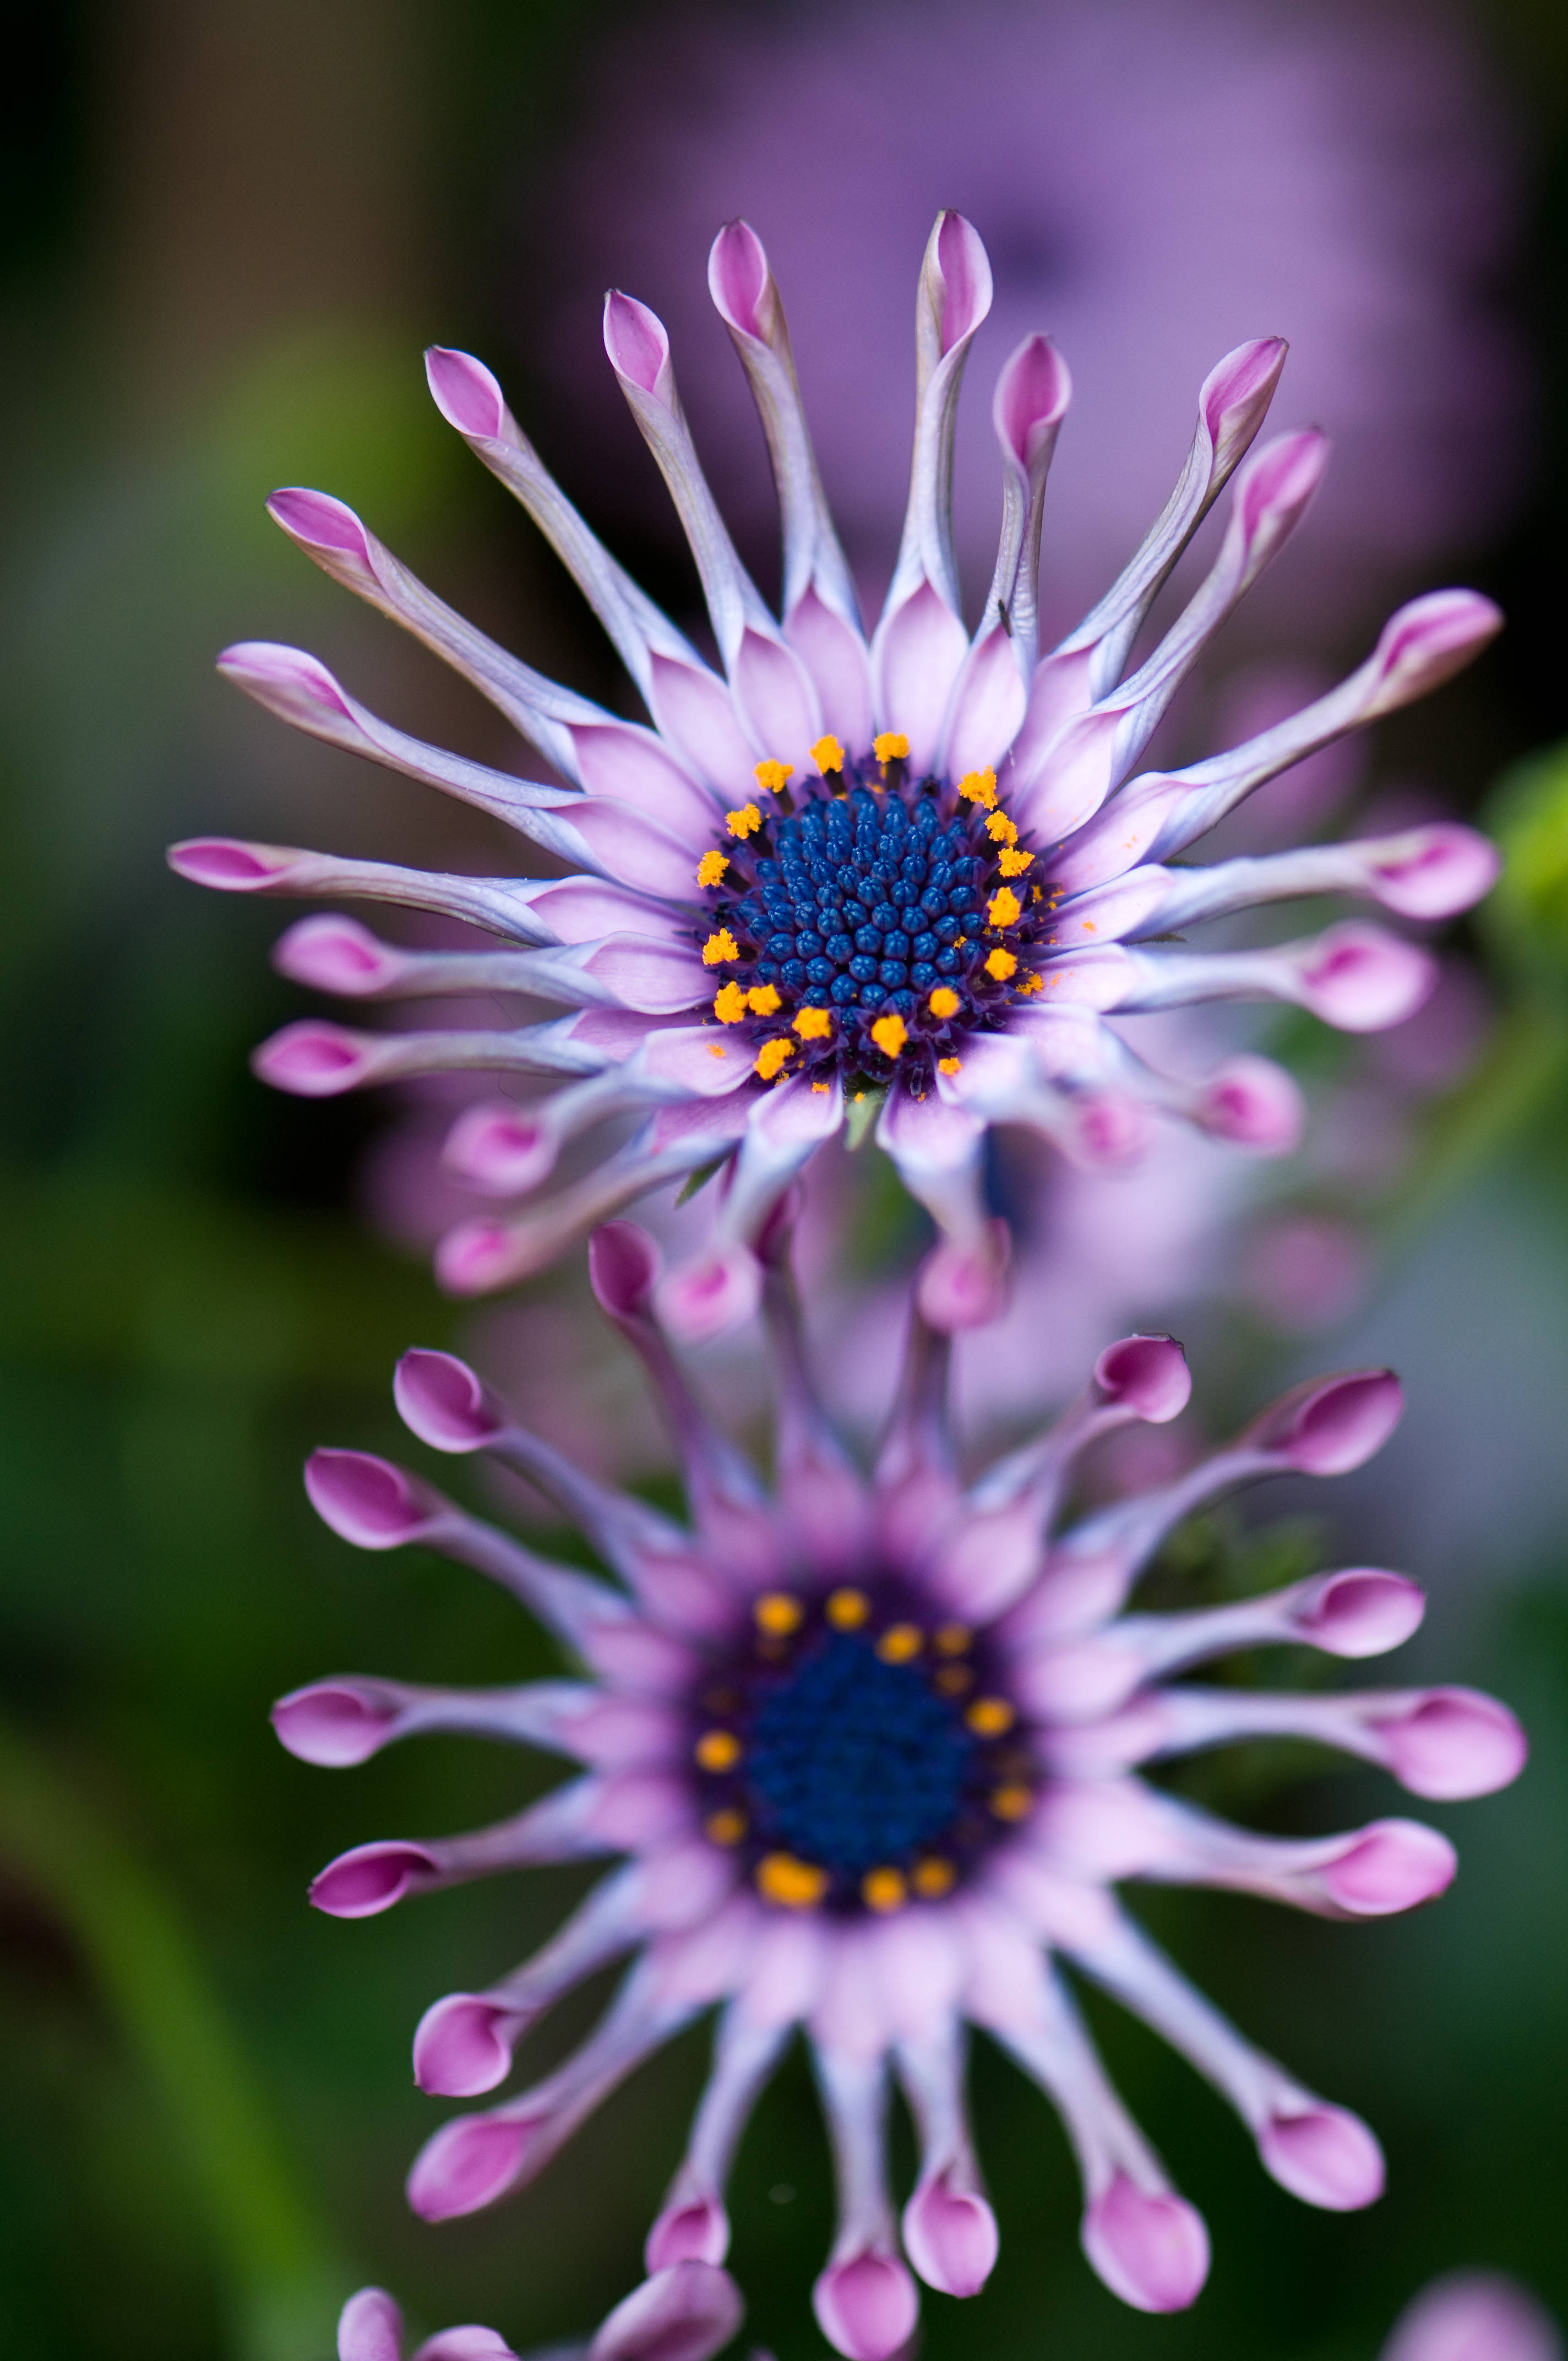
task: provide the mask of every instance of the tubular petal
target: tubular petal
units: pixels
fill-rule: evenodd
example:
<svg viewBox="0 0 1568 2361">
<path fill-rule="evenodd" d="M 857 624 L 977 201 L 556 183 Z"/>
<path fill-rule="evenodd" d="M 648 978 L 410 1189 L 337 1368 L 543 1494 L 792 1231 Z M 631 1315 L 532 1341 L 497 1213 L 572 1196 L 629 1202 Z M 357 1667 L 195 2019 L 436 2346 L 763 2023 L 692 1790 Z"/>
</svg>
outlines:
<svg viewBox="0 0 1568 2361">
<path fill-rule="evenodd" d="M 1177 2195 L 1142 2191 L 1125 2174 L 1116 2173 L 1107 2189 L 1091 2202 L 1083 2218 L 1083 2250 L 1099 2276 L 1122 2301 L 1145 2312 L 1162 2313 L 1187 2309 L 1196 2299 L 1209 2276 L 1210 2246 L 1205 2224 L 1193 2208 Z"/>
<path fill-rule="evenodd" d="M 703 2261 L 687 2259 L 658 2270 L 612 2311 L 598 2332 L 589 2349 L 589 2361 L 707 2361 L 738 2333 L 744 2312 L 740 2291 L 728 2273 Z"/>
</svg>

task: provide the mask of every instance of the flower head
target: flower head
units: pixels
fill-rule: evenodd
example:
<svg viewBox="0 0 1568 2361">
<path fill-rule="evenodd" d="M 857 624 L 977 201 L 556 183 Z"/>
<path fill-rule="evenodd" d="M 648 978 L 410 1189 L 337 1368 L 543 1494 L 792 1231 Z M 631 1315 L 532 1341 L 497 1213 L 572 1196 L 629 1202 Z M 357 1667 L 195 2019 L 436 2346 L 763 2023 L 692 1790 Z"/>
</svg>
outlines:
<svg viewBox="0 0 1568 2361">
<path fill-rule="evenodd" d="M 1353 1032 L 1392 1025 L 1420 1004 L 1433 977 L 1424 951 L 1361 921 L 1273 948 L 1194 951 L 1162 940 L 1203 920 L 1289 897 L 1349 892 L 1416 919 L 1450 915 L 1487 890 L 1496 861 L 1485 840 L 1452 823 L 1197 868 L 1171 863 L 1253 789 L 1302 757 L 1444 681 L 1498 628 L 1497 609 L 1469 590 L 1432 592 L 1397 612 L 1366 661 L 1342 686 L 1239 748 L 1174 772 L 1137 768 L 1151 734 L 1203 645 L 1294 529 L 1318 484 L 1327 447 L 1316 433 L 1288 434 L 1251 453 L 1285 358 L 1278 338 L 1237 347 L 1204 380 L 1192 446 L 1171 498 L 1120 578 L 1078 630 L 1040 655 L 1036 580 L 1047 471 L 1069 397 L 1067 370 L 1047 338 L 1027 337 L 1003 369 L 992 408 L 1004 478 L 1001 545 L 978 630 L 961 620 L 948 500 L 959 376 L 992 296 L 985 249 L 967 221 L 943 214 L 927 247 L 916 302 L 917 429 L 905 534 L 881 619 L 868 640 L 813 461 L 779 295 L 759 239 L 739 222 L 715 241 L 708 279 L 762 411 L 784 518 L 783 622 L 772 616 L 740 565 L 696 462 L 659 320 L 623 294 L 607 299 L 606 348 L 691 540 L 724 670 L 716 674 L 622 573 L 543 471 L 487 369 L 461 353 L 432 352 L 430 383 L 444 412 L 534 516 L 575 574 L 629 666 L 656 726 L 641 729 L 548 682 L 494 646 L 417 582 L 342 503 L 311 491 L 275 494 L 271 513 L 325 570 L 414 631 L 482 689 L 572 785 L 536 785 L 421 744 L 378 720 L 302 652 L 254 643 L 229 650 L 222 668 L 296 726 L 479 804 L 571 865 L 565 879 L 452 876 L 212 839 L 174 849 L 181 873 L 227 890 L 386 898 L 470 921 L 519 948 L 416 954 L 335 917 L 308 920 L 283 937 L 278 961 L 295 979 L 371 1000 L 486 990 L 555 999 L 577 1013 L 510 1029 L 368 1034 L 306 1020 L 257 1053 L 265 1078 L 306 1095 L 440 1069 L 491 1069 L 565 1082 L 538 1106 L 467 1115 L 453 1159 L 479 1188 L 516 1197 L 548 1176 L 565 1141 L 612 1116 L 643 1115 L 643 1128 L 575 1184 L 519 1214 L 465 1224 L 443 1241 L 437 1268 L 462 1293 L 527 1276 L 592 1224 L 677 1176 L 728 1164 L 714 1261 L 669 1291 L 666 1315 L 695 1331 L 749 1308 L 762 1285 L 751 1248 L 773 1205 L 824 1137 L 867 1123 L 943 1234 L 922 1306 L 944 1328 L 990 1318 L 999 1301 L 1003 1246 L 981 1195 L 981 1148 L 991 1122 L 1031 1124 L 1079 1155 L 1119 1160 L 1136 1150 L 1156 1111 L 1264 1150 L 1291 1143 L 1295 1093 L 1278 1069 L 1249 1058 L 1193 1086 L 1146 1068 L 1107 1019 L 1116 1015 L 1236 997 L 1291 1001 Z M 1234 477 L 1229 523 L 1211 571 L 1148 656 L 1127 669 L 1142 624 L 1192 533 Z"/>
<path fill-rule="evenodd" d="M 284 1697 L 273 1716 L 284 1745 L 309 1762 L 349 1765 L 414 1730 L 464 1730 L 553 1749 L 584 1771 L 515 1818 L 468 1836 L 362 1844 L 324 1869 L 312 1890 L 317 1906 L 343 1917 L 521 1863 L 625 1855 L 543 1950 L 494 1987 L 438 2000 L 417 2029 L 414 2070 L 424 2090 L 471 2097 L 505 2080 L 517 2041 L 560 1995 L 617 1958 L 632 1961 L 620 1993 L 583 2047 L 532 2090 L 440 2129 L 412 2167 L 410 2201 L 429 2220 L 471 2213 L 531 2180 L 616 2082 L 699 2014 L 720 2008 L 713 2069 L 685 2159 L 647 2244 L 648 2268 L 724 2260 L 726 2171 L 751 2106 L 797 2024 L 807 2030 L 839 2169 L 839 2229 L 815 2300 L 824 2333 L 850 2361 L 881 2361 L 906 2341 L 916 2319 L 915 2271 L 948 2293 L 974 2293 L 991 2270 L 997 2239 L 965 2119 L 965 2025 L 987 2027 L 1059 2108 L 1083 2173 L 1088 2259 L 1118 2295 L 1151 2312 L 1190 2303 L 1206 2275 L 1207 2236 L 1109 2085 L 1056 1964 L 1067 1961 L 1140 2014 L 1232 2100 L 1273 2177 L 1309 2203 L 1346 2209 L 1378 2194 L 1383 2165 L 1370 2132 L 1252 2049 L 1185 1982 L 1115 1898 L 1124 1879 L 1233 1887 L 1341 1919 L 1394 1913 L 1441 1894 L 1455 1867 L 1445 1839 L 1405 1817 L 1329 1837 L 1285 1840 L 1227 1825 L 1144 1780 L 1142 1766 L 1262 1733 L 1307 1735 L 1384 1766 L 1417 1795 L 1485 1794 L 1516 1775 L 1524 1741 L 1502 1706 L 1459 1688 L 1294 1696 L 1171 1679 L 1234 1650 L 1290 1642 L 1353 1660 L 1398 1645 L 1420 1620 L 1421 1593 L 1398 1575 L 1354 1566 L 1221 1608 L 1172 1614 L 1125 1611 L 1138 1575 L 1179 1520 L 1222 1491 L 1276 1472 L 1334 1475 L 1363 1464 L 1397 1422 L 1400 1389 L 1387 1370 L 1362 1371 L 1299 1387 L 1216 1455 L 1159 1488 L 1064 1522 L 1060 1510 L 1079 1453 L 1111 1428 L 1175 1417 L 1190 1389 L 1181 1349 L 1168 1337 L 1130 1336 L 1102 1352 L 1080 1401 L 1052 1429 L 962 1485 L 945 1405 L 950 1343 L 916 1311 L 892 1421 L 869 1481 L 841 1448 L 811 1389 L 778 1222 L 761 1241 L 781 1404 L 773 1493 L 699 1408 L 651 1313 L 656 1267 L 643 1233 L 612 1224 L 592 1241 L 598 1299 L 649 1367 L 680 1445 L 693 1520 L 689 1531 L 586 1477 L 526 1430 L 470 1369 L 443 1352 L 407 1355 L 394 1389 L 404 1421 L 433 1449 L 487 1453 L 531 1477 L 581 1525 L 622 1587 L 549 1564 L 405 1471 L 356 1452 L 318 1452 L 306 1473 L 312 1500 L 336 1532 L 367 1549 L 421 1542 L 502 1582 L 571 1650 L 586 1675 L 475 1693 L 338 1676 Z M 898 2233 L 887 2184 L 882 2122 L 894 2073 L 915 2113 L 923 2160 Z"/>
</svg>

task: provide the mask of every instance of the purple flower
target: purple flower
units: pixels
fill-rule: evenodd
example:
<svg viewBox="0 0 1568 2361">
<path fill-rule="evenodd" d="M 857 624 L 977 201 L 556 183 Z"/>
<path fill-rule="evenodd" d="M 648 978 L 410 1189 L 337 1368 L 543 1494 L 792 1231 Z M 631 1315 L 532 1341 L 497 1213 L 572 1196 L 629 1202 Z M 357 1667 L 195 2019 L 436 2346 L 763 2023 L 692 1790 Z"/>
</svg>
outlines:
<svg viewBox="0 0 1568 2361">
<path fill-rule="evenodd" d="M 1004 476 L 1002 542 L 979 630 L 960 620 L 948 497 L 959 379 L 992 290 L 984 247 L 965 220 L 945 213 L 931 235 L 917 289 L 916 446 L 904 540 L 880 620 L 868 642 L 814 465 L 778 291 L 755 234 L 734 223 L 714 243 L 709 284 L 757 397 L 778 483 L 785 553 L 782 626 L 742 569 L 697 465 L 658 319 L 625 295 L 608 298 L 604 336 L 621 387 L 669 486 L 702 577 L 725 677 L 713 671 L 611 560 L 540 466 L 486 369 L 462 354 L 433 352 L 430 382 L 443 411 L 533 514 L 582 585 L 642 693 L 657 729 L 629 724 L 509 658 L 422 588 L 342 504 L 312 491 L 275 494 L 272 514 L 329 573 L 408 626 L 487 693 L 573 785 L 537 786 L 414 741 L 367 712 L 308 654 L 259 643 L 230 649 L 222 666 L 260 701 L 303 729 L 479 804 L 576 868 L 565 879 L 468 878 L 213 839 L 175 848 L 181 873 L 229 891 L 367 895 L 468 920 L 528 949 L 411 953 L 335 917 L 304 921 L 279 947 L 285 973 L 353 997 L 506 991 L 565 1002 L 578 1013 L 516 1029 L 380 1034 L 304 1021 L 262 1047 L 257 1070 L 282 1088 L 319 1095 L 402 1075 L 477 1067 L 571 1079 L 538 1108 L 467 1111 L 449 1152 L 477 1185 L 517 1197 L 546 1178 L 565 1141 L 613 1116 L 642 1115 L 643 1128 L 573 1186 L 516 1215 L 460 1225 L 441 1245 L 437 1268 L 454 1291 L 478 1292 L 535 1272 L 583 1230 L 675 1177 L 729 1165 L 712 1253 L 670 1282 L 664 1313 L 692 1335 L 727 1325 L 757 1301 L 756 1235 L 820 1142 L 863 1117 L 942 1235 L 922 1279 L 922 1310 L 940 1328 L 983 1323 L 1000 1304 L 1006 1239 L 984 1208 L 980 1159 L 991 1122 L 1027 1123 L 1084 1155 L 1125 1159 L 1157 1112 L 1266 1153 L 1295 1139 L 1295 1085 L 1267 1060 L 1241 1056 L 1194 1084 L 1146 1066 L 1108 1017 L 1235 997 L 1291 1001 L 1353 1032 L 1395 1024 L 1421 1002 L 1434 972 L 1424 951 L 1358 921 L 1286 945 L 1203 952 L 1159 946 L 1175 929 L 1291 896 L 1358 893 L 1409 918 L 1448 916 L 1487 890 L 1497 858 L 1483 838 L 1451 822 L 1201 868 L 1170 864 L 1257 786 L 1306 756 L 1449 678 L 1499 627 L 1492 603 L 1464 589 L 1427 594 L 1392 617 L 1370 657 L 1341 686 L 1230 752 L 1172 772 L 1137 763 L 1192 662 L 1299 522 L 1322 471 L 1323 438 L 1288 433 L 1249 456 L 1285 357 L 1277 338 L 1239 346 L 1204 381 L 1191 450 L 1169 500 L 1122 576 L 1078 630 L 1039 656 L 1036 580 L 1046 475 L 1069 392 L 1066 369 L 1047 338 L 1027 337 L 1003 368 L 992 405 Z M 1210 572 L 1143 664 L 1125 671 L 1139 629 L 1191 534 L 1234 474 L 1229 523 Z"/>
<path fill-rule="evenodd" d="M 922 2146 L 917 2183 L 902 2216 L 902 2253 L 928 2285 L 973 2293 L 991 2269 L 995 2221 L 983 2193 L 964 2103 L 965 2028 L 987 2028 L 1057 2104 L 1084 2177 L 1086 2255 L 1128 2302 L 1153 2312 L 1190 2302 L 1209 2262 L 1202 2222 L 1179 2195 L 1111 2086 L 1058 1972 L 1057 1957 L 1104 1986 L 1187 2056 L 1236 2107 L 1283 2187 L 1331 2210 L 1369 2203 L 1382 2188 L 1383 2164 L 1372 2134 L 1255 2052 L 1175 1969 L 1121 1907 L 1113 1888 L 1125 1878 L 1240 1889 L 1342 1920 L 1407 1909 L 1441 1894 L 1454 1869 L 1448 1843 L 1424 1825 L 1386 1817 L 1349 1833 L 1299 1840 L 1260 1836 L 1214 1818 L 1139 1776 L 1145 1765 L 1263 1733 L 1309 1736 L 1384 1766 L 1417 1795 L 1445 1798 L 1485 1793 L 1519 1769 L 1525 1742 L 1512 1717 L 1493 1700 L 1466 1690 L 1249 1691 L 1172 1678 L 1240 1648 L 1286 1642 L 1365 1658 L 1399 1644 L 1420 1620 L 1421 1594 L 1398 1575 L 1354 1566 L 1218 1608 L 1173 1614 L 1127 1611 L 1141 1570 L 1183 1516 L 1218 1494 L 1276 1472 L 1328 1476 L 1359 1466 L 1387 1436 L 1401 1410 L 1398 1382 L 1385 1369 L 1327 1378 L 1296 1388 L 1231 1444 L 1152 1490 L 1061 1524 L 1061 1504 L 1079 1454 L 1095 1439 L 1138 1421 L 1163 1424 L 1182 1411 L 1190 1383 L 1179 1346 L 1165 1336 L 1132 1336 L 1102 1353 L 1082 1398 L 1052 1427 L 964 1487 L 956 1476 L 946 1380 L 952 1345 L 916 1309 L 887 1436 L 868 1482 L 838 1443 L 808 1378 L 781 1224 L 763 1236 L 764 1303 L 780 1386 L 776 1487 L 771 1498 L 734 1446 L 707 1422 L 652 1316 L 657 1262 L 644 1233 L 612 1224 L 590 1250 L 599 1301 L 648 1366 L 678 1442 L 692 1515 L 690 1531 L 593 1480 L 520 1424 L 465 1364 L 443 1353 L 415 1351 L 399 1365 L 395 1396 L 406 1422 L 428 1446 L 490 1455 L 526 1475 L 583 1527 L 623 1588 L 545 1561 L 389 1462 L 341 1450 L 313 1458 L 306 1483 L 317 1510 L 345 1539 L 383 1550 L 411 1542 L 432 1547 L 500 1581 L 570 1648 L 586 1675 L 485 1692 L 428 1688 L 352 1675 L 322 1681 L 283 1698 L 273 1720 L 297 1755 L 329 1766 L 356 1763 L 416 1730 L 479 1732 L 561 1752 L 584 1767 L 519 1817 L 467 1836 L 366 1843 L 328 1865 L 313 1888 L 315 1905 L 334 1916 L 372 1915 L 410 1895 L 527 1863 L 626 1855 L 543 1949 L 513 1975 L 436 2002 L 415 2039 L 415 2074 L 424 2090 L 468 2097 L 507 2075 L 516 2042 L 563 1993 L 612 1960 L 632 1962 L 616 1998 L 585 2044 L 543 2081 L 500 2105 L 449 2122 L 415 2160 L 408 2189 L 427 2220 L 487 2206 L 534 2177 L 602 2097 L 654 2049 L 710 2007 L 720 2009 L 714 2067 L 646 2262 L 724 2260 L 724 2181 L 746 2118 L 795 2026 L 810 2037 L 838 2170 L 840 2220 L 815 2297 L 823 2332 L 850 2361 L 883 2361 L 915 2324 L 916 2286 L 902 2257 L 885 2173 L 883 2118 L 894 2073 L 912 2106 Z"/>
<path fill-rule="evenodd" d="M 740 2298 L 733 2281 L 724 2270 L 697 2261 L 683 2261 L 654 2272 L 610 2313 L 590 2341 L 552 2347 L 553 2361 L 707 2361 L 733 2337 L 742 2316 Z M 398 2305 L 383 2290 L 369 2288 L 359 2290 L 345 2306 L 338 2327 L 338 2361 L 403 2361 L 402 2321 Z M 510 2346 L 492 2329 L 472 2325 L 446 2329 L 420 2345 L 410 2361 L 520 2361 Z"/>
</svg>

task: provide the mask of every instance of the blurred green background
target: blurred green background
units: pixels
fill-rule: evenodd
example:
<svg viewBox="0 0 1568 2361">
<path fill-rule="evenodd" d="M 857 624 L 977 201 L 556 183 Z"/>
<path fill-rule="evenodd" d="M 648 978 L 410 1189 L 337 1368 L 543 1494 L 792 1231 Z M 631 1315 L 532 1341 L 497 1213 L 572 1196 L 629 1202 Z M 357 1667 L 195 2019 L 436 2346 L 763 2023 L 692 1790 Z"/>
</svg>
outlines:
<svg viewBox="0 0 1568 2361">
<path fill-rule="evenodd" d="M 353 1178 L 384 1109 L 283 1101 L 249 1080 L 247 1049 L 299 1005 L 265 962 L 279 913 L 199 896 L 163 871 L 168 838 L 221 828 L 406 859 L 487 851 L 405 785 L 295 742 L 215 683 L 211 658 L 232 637 L 300 638 L 425 734 L 487 747 L 433 667 L 311 573 L 260 513 L 276 482 L 334 489 L 489 630 L 590 687 L 600 665 L 526 533 L 428 406 L 418 354 L 437 338 L 496 358 L 524 417 L 536 371 L 517 219 L 549 238 L 549 162 L 591 114 L 598 46 L 655 11 L 541 0 L 143 0 L 20 8 L 35 64 L 6 78 L 0 239 L 4 875 L 0 1040 L 0 2347 L 56 2361 L 321 2361 L 342 2295 L 368 2278 L 393 2286 L 420 2322 L 492 2320 L 521 2347 L 585 2328 L 635 2280 L 643 2227 L 677 2156 L 704 2050 L 694 2037 L 637 2077 L 521 2202 L 436 2231 L 405 2214 L 401 2174 L 439 2114 L 411 2088 L 408 2037 L 430 1998 L 499 1973 L 550 1928 L 575 1884 L 565 1872 L 467 1890 L 357 1926 L 307 1910 L 308 1874 L 353 1841 L 462 1828 L 513 1809 L 544 1769 L 444 1740 L 335 1779 L 284 1757 L 265 1722 L 274 1695 L 334 1668 L 490 1682 L 545 1668 L 545 1644 L 475 1580 L 434 1561 L 356 1558 L 309 1516 L 297 1469 L 318 1439 L 397 1449 L 387 1381 L 397 1351 L 458 1333 L 421 1258 L 378 1241 L 355 1213 Z M 1567 2314 L 1568 1581 L 1561 1317 L 1568 1293 L 1568 769 L 1563 546 L 1568 490 L 1568 17 L 1519 1 L 1467 20 L 1511 108 L 1526 205 L 1501 289 L 1536 369 L 1540 420 L 1524 496 L 1464 566 L 1516 619 L 1485 673 L 1406 740 L 1460 807 L 1484 806 L 1519 857 L 1474 944 L 1501 1015 L 1477 1067 L 1428 1111 L 1420 1151 L 1371 1227 L 1378 1279 L 1350 1335 L 1312 1339 L 1313 1362 L 1399 1346 L 1414 1385 L 1409 1471 L 1474 1435 L 1478 1483 L 1508 1505 L 1440 1592 L 1420 1665 L 1500 1691 L 1529 1720 L 1536 1755 L 1516 1793 L 1446 1813 L 1464 1865 L 1452 1896 L 1411 1923 L 1341 1930 L 1216 1896 L 1140 1903 L 1197 1981 L 1305 2078 L 1368 2115 L 1389 2148 L 1391 2193 L 1365 2218 L 1313 2215 L 1264 2180 L 1241 2134 L 1182 2066 L 1110 2011 L 1093 2012 L 1125 2092 L 1215 2233 L 1214 2278 L 1195 2315 L 1148 2321 L 1116 2306 L 1081 2266 L 1066 2147 L 1043 2102 L 988 2052 L 975 2065 L 981 2139 L 1004 2234 L 1002 2266 L 975 2305 L 927 2299 L 930 2352 L 1317 2361 L 1369 2356 L 1415 2286 L 1456 2263 L 1514 2269 Z M 765 2100 L 738 2174 L 736 2258 L 756 2338 L 789 2358 L 821 2349 L 806 2301 L 830 2225 L 825 2149 L 799 2060 Z M 1285 1784 L 1267 1762 L 1232 1772 L 1224 1800 L 1268 1825 L 1319 1828 L 1389 1808 L 1387 1788 L 1356 1773 Z M 1216 1424 L 1303 1350 L 1245 1322 L 1216 1339 L 1204 1403 Z M 1389 1491 L 1312 1504 L 1325 1553 L 1371 1546 L 1426 1574 Z M 1190 1590 L 1248 1576 L 1239 1526 L 1187 1540 Z M 586 2021 L 594 1994 L 539 2037 L 549 2056 Z M 1499 1439 L 1497 1400 L 1535 1413 Z"/>
</svg>

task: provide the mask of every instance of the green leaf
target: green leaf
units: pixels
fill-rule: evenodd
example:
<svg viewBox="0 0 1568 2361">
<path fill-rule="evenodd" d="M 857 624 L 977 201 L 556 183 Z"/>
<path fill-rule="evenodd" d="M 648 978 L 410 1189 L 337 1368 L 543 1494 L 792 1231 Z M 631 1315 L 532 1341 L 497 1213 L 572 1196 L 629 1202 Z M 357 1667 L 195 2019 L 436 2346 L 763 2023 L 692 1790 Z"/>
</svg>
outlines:
<svg viewBox="0 0 1568 2361">
<path fill-rule="evenodd" d="M 694 1170 L 685 1181 L 674 1202 L 677 1208 L 683 1205 L 698 1193 L 722 1169 L 729 1159 L 728 1151 Z"/>
</svg>

